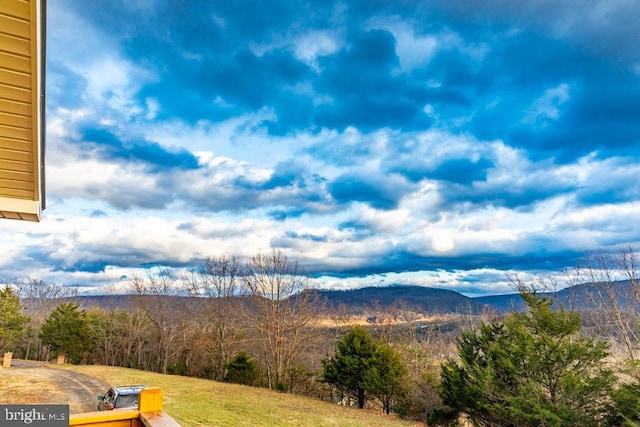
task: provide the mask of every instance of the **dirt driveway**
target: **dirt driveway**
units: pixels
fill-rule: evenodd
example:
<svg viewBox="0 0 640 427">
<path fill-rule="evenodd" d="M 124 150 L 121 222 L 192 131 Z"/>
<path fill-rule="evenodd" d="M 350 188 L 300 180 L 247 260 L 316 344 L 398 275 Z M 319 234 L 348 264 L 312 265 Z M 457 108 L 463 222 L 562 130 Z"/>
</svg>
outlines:
<svg viewBox="0 0 640 427">
<path fill-rule="evenodd" d="M 97 396 L 104 393 L 110 386 L 101 380 L 81 374 L 49 367 L 47 363 L 18 360 L 14 359 L 10 368 L 0 368 L 0 404 L 70 404 L 70 413 L 88 412 L 97 410 Z"/>
</svg>

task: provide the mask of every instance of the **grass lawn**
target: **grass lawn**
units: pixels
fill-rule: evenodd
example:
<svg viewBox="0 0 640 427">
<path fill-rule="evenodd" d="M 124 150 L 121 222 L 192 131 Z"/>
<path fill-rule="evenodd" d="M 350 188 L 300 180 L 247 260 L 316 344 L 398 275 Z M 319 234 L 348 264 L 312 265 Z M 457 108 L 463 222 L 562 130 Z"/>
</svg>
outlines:
<svg viewBox="0 0 640 427">
<path fill-rule="evenodd" d="M 345 427 L 418 426 L 424 425 L 419 423 L 403 421 L 392 415 L 388 416 L 378 412 L 345 407 L 305 397 L 272 391 L 267 389 L 230 384 L 195 378 L 161 374 L 131 369 L 100 366 L 51 365 L 56 368 L 70 370 L 103 379 L 113 385 L 143 384 L 161 388 L 164 394 L 164 408 L 167 413 L 184 427 L 243 426 L 333 426 Z"/>
</svg>

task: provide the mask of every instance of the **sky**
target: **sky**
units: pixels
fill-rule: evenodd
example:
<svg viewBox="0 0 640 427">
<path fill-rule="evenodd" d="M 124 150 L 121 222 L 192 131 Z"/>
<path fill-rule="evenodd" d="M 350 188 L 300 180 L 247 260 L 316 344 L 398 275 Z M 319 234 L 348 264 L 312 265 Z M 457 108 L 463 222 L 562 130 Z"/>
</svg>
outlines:
<svg viewBox="0 0 640 427">
<path fill-rule="evenodd" d="M 404 284 L 452 289 L 470 296 L 512 292 L 509 277 L 557 277 L 590 250 L 640 246 L 640 197 L 640 0 L 503 0 L 291 1 L 47 0 L 46 153 L 46 208 L 41 222 L 0 221 L 0 281 L 30 278 L 72 286 L 94 293 L 123 285 L 155 268 L 169 268 L 179 273 L 198 266 L 206 256 L 229 254 L 244 258 L 278 249 L 307 270 L 316 288 L 337 289 Z"/>
</svg>

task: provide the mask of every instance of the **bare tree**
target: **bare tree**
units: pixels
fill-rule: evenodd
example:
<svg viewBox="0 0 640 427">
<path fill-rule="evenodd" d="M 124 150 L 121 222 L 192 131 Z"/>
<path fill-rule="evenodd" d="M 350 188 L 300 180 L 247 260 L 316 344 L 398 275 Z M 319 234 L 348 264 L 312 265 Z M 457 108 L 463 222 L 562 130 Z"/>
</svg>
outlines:
<svg viewBox="0 0 640 427">
<path fill-rule="evenodd" d="M 638 258 L 630 246 L 617 252 L 602 250 L 587 253 L 575 270 L 569 272 L 569 283 L 577 289 L 583 287 L 587 300 L 582 303 L 591 304 L 593 324 L 601 334 L 611 337 L 621 343 L 627 357 L 634 361 L 638 358 L 638 345 L 640 337 L 640 286 L 638 282 Z"/>
<path fill-rule="evenodd" d="M 152 344 L 154 351 L 155 361 L 149 368 L 166 374 L 170 358 L 181 351 L 175 345 L 179 336 L 182 325 L 184 312 L 179 304 L 180 289 L 172 272 L 167 269 L 160 269 L 156 272 L 148 271 L 147 279 L 134 278 L 131 284 L 131 292 L 133 296 L 133 303 L 135 308 L 145 314 L 146 318 L 150 321 L 153 329 Z"/>
<path fill-rule="evenodd" d="M 373 301 L 367 311 L 369 314 L 367 319 L 371 326 L 371 333 L 375 338 L 383 341 L 387 344 L 391 344 L 393 339 L 396 334 L 398 329 L 398 325 L 404 321 L 403 312 L 408 310 L 404 301 L 397 302 L 383 306 L 377 301 Z"/>
<path fill-rule="evenodd" d="M 119 345 L 122 350 L 122 366 L 140 369 L 149 368 L 148 355 L 147 347 L 151 336 L 151 323 L 143 312 L 137 310 L 123 317 L 124 323 L 124 334 L 120 337 L 120 341 Z"/>
<path fill-rule="evenodd" d="M 338 306 L 330 309 L 330 316 L 332 320 L 337 328 L 348 326 L 352 324 L 353 320 L 353 316 L 350 312 L 346 305 L 341 301 Z"/>
<path fill-rule="evenodd" d="M 190 293 L 197 297 L 194 307 L 197 312 L 195 322 L 198 328 L 197 346 L 205 349 L 212 369 L 211 377 L 216 380 L 223 380 L 225 373 L 225 367 L 233 355 L 234 343 L 240 339 L 241 331 L 239 307 L 240 277 L 242 273 L 242 267 L 240 262 L 236 257 L 227 255 L 220 255 L 213 257 L 208 257 L 201 269 L 192 272 L 187 278 L 187 282 Z"/>
<path fill-rule="evenodd" d="M 77 296 L 77 290 L 69 287 L 50 282 L 46 282 L 31 278 L 25 279 L 17 279 L 11 284 L 11 288 L 15 290 L 15 294 L 20 298 L 23 309 L 30 319 L 22 346 L 25 359 L 33 358 L 37 360 L 46 359 L 48 350 L 43 346 L 39 337 L 40 330 L 46 318 L 56 306 L 60 303 L 62 299 L 68 299 Z"/>
<path fill-rule="evenodd" d="M 275 250 L 268 254 L 259 253 L 248 262 L 243 284 L 249 296 L 248 307 L 246 313 L 259 333 L 262 355 L 262 365 L 265 372 L 268 388 L 282 387 L 285 383 L 287 371 L 302 362 L 305 347 L 310 344 L 314 335 L 320 307 L 317 296 L 309 289 L 309 281 L 301 267 L 281 252 Z"/>
</svg>

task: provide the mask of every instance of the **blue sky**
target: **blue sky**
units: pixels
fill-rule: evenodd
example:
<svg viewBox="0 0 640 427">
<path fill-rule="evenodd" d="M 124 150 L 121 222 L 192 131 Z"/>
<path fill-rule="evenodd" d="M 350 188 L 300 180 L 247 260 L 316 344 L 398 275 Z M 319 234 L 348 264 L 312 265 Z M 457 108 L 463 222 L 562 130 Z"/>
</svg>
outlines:
<svg viewBox="0 0 640 427">
<path fill-rule="evenodd" d="M 472 295 L 510 292 L 507 275 L 525 277 L 559 275 L 587 250 L 637 245 L 640 240 L 640 48 L 637 37 L 640 8 L 639 0 L 419 1 L 289 1 L 48 0 L 47 55 L 47 206 L 42 223 L 0 222 L 0 272 L 3 280 L 30 277 L 96 291 L 125 283 L 151 266 L 169 266 L 178 272 L 198 264 L 204 257 L 225 253 L 246 257 L 275 248 L 298 260 L 312 276 L 316 287 L 346 289 L 365 285 L 412 284 L 441 287 Z"/>
</svg>

